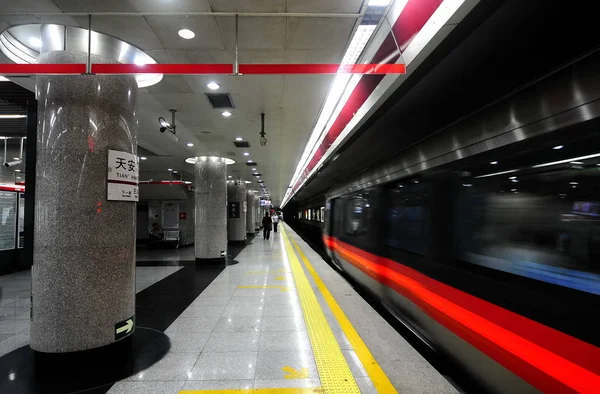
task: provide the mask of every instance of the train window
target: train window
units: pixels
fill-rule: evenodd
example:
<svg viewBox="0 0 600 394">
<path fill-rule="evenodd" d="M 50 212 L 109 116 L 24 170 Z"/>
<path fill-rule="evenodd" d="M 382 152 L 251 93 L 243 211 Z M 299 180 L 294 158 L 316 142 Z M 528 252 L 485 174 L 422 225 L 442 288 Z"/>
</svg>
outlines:
<svg viewBox="0 0 600 394">
<path fill-rule="evenodd" d="M 332 222 L 331 234 L 336 235 L 340 235 L 342 227 L 343 209 L 343 200 L 339 199 L 334 199 L 336 200 L 332 200 L 332 212 L 333 210 L 332 218 L 333 224 Z"/>
<path fill-rule="evenodd" d="M 320 219 L 321 220 L 319 221 L 324 222 L 325 213 L 325 209 L 326 208 L 322 207 L 319 209 L 320 215 L 319 213 Z"/>
<path fill-rule="evenodd" d="M 368 233 L 368 229 L 373 213 L 370 203 L 370 192 L 364 192 L 355 195 L 349 198 L 345 211 L 346 211 L 345 230 L 346 235 L 357 237 L 356 236 L 364 235 Z"/>
<path fill-rule="evenodd" d="M 386 244 L 392 248 L 401 249 L 420 254 L 425 253 L 429 238 L 429 186 L 416 180 L 410 180 L 390 185 L 387 189 L 389 204 L 386 214 L 387 228 Z"/>
<path fill-rule="evenodd" d="M 504 168 L 495 168 L 491 172 L 488 165 L 471 168 L 456 186 L 459 190 L 456 202 L 455 241 L 456 259 L 600 295 L 600 180 L 600 154 L 590 150 L 593 143 L 583 141 L 579 143 L 572 142 L 562 151 L 549 148 L 541 152 L 537 149 L 521 155 L 515 155 L 500 162 Z"/>
</svg>

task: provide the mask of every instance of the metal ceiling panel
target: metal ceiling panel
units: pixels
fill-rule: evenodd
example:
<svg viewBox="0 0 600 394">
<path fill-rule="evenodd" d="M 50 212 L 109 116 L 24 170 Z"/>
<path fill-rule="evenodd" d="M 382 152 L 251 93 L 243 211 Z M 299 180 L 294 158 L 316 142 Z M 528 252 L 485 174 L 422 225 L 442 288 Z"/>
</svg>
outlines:
<svg viewBox="0 0 600 394">
<path fill-rule="evenodd" d="M 329 0 L 325 1 L 321 0 L 287 0 L 286 4 L 287 8 L 286 11 L 291 13 L 295 12 L 302 13 L 359 13 L 364 0 Z"/>
<path fill-rule="evenodd" d="M 217 23 L 214 17 L 210 16 L 148 16 L 146 19 L 166 50 L 176 50 L 223 49 L 223 44 Z M 187 40 L 182 38 L 178 35 L 178 31 L 185 28 L 192 30 L 195 34 L 194 38 Z"/>
<path fill-rule="evenodd" d="M 175 75 L 165 75 L 160 83 L 147 88 L 150 93 L 167 94 L 193 93 L 188 84 L 183 76 Z"/>
<path fill-rule="evenodd" d="M 163 49 L 162 45 L 143 16 L 92 16 L 92 30 L 114 36 L 126 42 L 138 47 L 144 51 L 151 50 Z M 79 26 L 88 27 L 88 18 L 84 16 L 77 16 L 73 18 L 78 22 Z"/>
<path fill-rule="evenodd" d="M 213 11 L 218 12 L 285 12 L 285 0 L 209 0 Z"/>
<path fill-rule="evenodd" d="M 179 0 L 175 1 L 155 0 L 130 0 L 139 12 L 210 12 L 211 10 L 207 0 Z"/>
<path fill-rule="evenodd" d="M 30 12 L 34 13 L 39 12 L 60 12 L 61 10 L 54 4 L 49 0 L 22 0 L 16 1 L 6 0 L 2 2 L 1 7 L 1 12 L 11 13 L 24 12 Z"/>
<path fill-rule="evenodd" d="M 99 1 L 79 0 L 53 0 L 53 3 L 64 12 L 137 12 L 137 10 L 129 0 L 103 0 Z"/>
<path fill-rule="evenodd" d="M 239 34 L 238 47 L 248 49 L 285 49 L 285 17 L 239 17 Z M 235 49 L 235 17 L 218 17 L 217 20 L 226 49 L 231 50 Z"/>
<path fill-rule="evenodd" d="M 336 51 L 341 51 L 345 48 L 355 24 L 355 19 L 349 18 L 305 18 L 291 17 L 287 19 L 286 40 L 286 49 L 330 49 Z"/>
</svg>

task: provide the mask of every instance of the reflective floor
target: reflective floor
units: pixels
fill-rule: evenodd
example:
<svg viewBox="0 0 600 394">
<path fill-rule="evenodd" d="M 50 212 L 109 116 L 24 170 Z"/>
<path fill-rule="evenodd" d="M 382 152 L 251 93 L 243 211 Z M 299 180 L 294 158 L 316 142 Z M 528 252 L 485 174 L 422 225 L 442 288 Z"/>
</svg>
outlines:
<svg viewBox="0 0 600 394">
<path fill-rule="evenodd" d="M 200 270 L 189 261 L 193 256 L 193 247 L 174 250 L 138 251 L 136 315 L 137 325 L 164 331 L 171 339 L 171 349 L 165 357 L 149 368 L 119 382 L 97 389 L 92 393 L 177 393 L 185 389 L 200 394 L 204 390 L 315 388 L 331 392 L 331 381 L 345 375 L 357 389 L 348 392 L 456 393 L 452 385 L 427 362 L 334 271 L 287 226 L 285 234 L 273 232 L 270 241 L 257 237 L 241 250 L 230 251 L 235 264 L 210 272 Z M 29 305 L 30 273 L 23 272 L 0 277 L 0 351 L 2 355 L 27 344 L 29 337 Z M 372 354 L 372 359 L 366 359 L 364 353 Z"/>
</svg>

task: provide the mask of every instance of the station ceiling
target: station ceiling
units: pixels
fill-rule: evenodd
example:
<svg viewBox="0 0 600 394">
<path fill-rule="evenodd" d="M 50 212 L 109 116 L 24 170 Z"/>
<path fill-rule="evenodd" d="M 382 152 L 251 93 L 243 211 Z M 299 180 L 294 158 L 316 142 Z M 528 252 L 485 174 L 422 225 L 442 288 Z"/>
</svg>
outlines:
<svg viewBox="0 0 600 394">
<path fill-rule="evenodd" d="M 149 171 L 169 179 L 168 167 L 191 175 L 191 165 L 184 162 L 187 157 L 202 155 L 226 156 L 237 161 L 229 169 L 229 175 L 253 181 L 249 187 L 259 189 L 251 168 L 261 173 L 273 201 L 281 202 L 332 81 L 333 75 L 278 75 L 212 76 L 167 76 L 157 85 L 139 90 L 139 144 L 148 156 L 141 166 L 142 172 Z M 0 31 L 12 25 L 36 23 L 54 23 L 87 27 L 88 17 L 83 15 L 60 15 L 60 13 L 215 12 L 306 13 L 330 14 L 319 16 L 239 16 L 239 63 L 339 63 L 357 24 L 363 0 L 114 0 L 92 1 L 68 0 L 0 0 Z M 235 17 L 206 15 L 93 15 L 92 22 L 93 30 L 115 36 L 140 48 L 160 63 L 233 63 L 235 58 Z M 222 116 L 223 109 L 213 109 L 204 93 L 229 93 L 235 107 L 228 118 Z M 177 109 L 176 122 L 179 142 L 173 141 L 159 132 L 158 116 L 171 120 L 169 109 Z M 265 113 L 266 148 L 259 145 L 260 114 Z M 32 91 L 35 81 L 30 76 L 10 79 Z M 188 41 L 176 34 L 182 27 L 194 31 L 195 37 Z M 241 136 L 250 143 L 250 148 L 237 148 L 232 141 Z M 213 81 L 221 85 L 219 89 L 212 92 L 206 85 Z M 247 159 L 255 160 L 257 167 L 246 166 Z M 0 63 L 11 63 L 1 55 Z"/>
</svg>

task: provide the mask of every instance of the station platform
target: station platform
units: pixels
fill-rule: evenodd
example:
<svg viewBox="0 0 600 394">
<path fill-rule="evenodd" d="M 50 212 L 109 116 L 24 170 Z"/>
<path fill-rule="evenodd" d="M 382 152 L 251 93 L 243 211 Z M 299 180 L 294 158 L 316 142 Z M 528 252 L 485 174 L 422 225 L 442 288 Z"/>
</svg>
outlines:
<svg viewBox="0 0 600 394">
<path fill-rule="evenodd" d="M 189 263 L 194 248 L 137 252 L 137 325 L 164 331 L 170 337 L 171 347 L 166 356 L 149 368 L 128 378 L 94 390 L 93 393 L 171 393 L 188 394 L 277 393 L 290 394 L 313 393 L 454 393 L 459 392 L 392 328 L 357 292 L 292 230 L 285 223 L 268 241 L 257 236 L 246 245 L 230 252 L 229 266 L 205 269 Z M 28 323 L 29 271 L 0 277 L 2 296 L 0 328 L 0 356 L 28 344 Z"/>
</svg>

